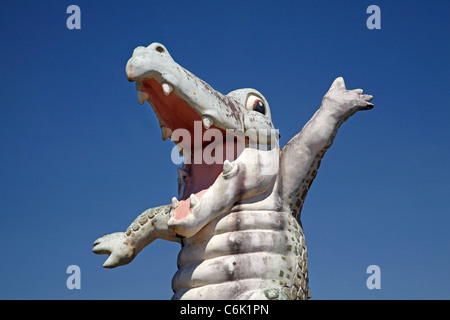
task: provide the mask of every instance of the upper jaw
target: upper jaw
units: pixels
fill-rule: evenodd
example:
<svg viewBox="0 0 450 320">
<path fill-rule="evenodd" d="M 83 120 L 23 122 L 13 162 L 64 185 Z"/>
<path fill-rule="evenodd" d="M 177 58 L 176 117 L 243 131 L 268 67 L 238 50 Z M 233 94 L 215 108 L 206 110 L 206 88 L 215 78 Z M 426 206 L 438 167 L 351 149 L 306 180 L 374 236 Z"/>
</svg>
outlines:
<svg viewBox="0 0 450 320">
<path fill-rule="evenodd" d="M 170 137 L 174 131 L 181 128 L 188 129 L 191 133 L 195 133 L 194 121 L 202 121 L 204 131 L 213 127 L 220 130 L 227 136 L 230 130 L 232 135 L 243 136 L 250 129 L 256 129 L 258 133 L 258 143 L 262 142 L 268 144 L 272 143 L 272 133 L 273 127 L 270 117 L 245 109 L 246 97 L 231 93 L 226 96 L 217 91 L 193 74 L 176 63 L 162 44 L 154 43 L 146 47 L 138 47 L 134 51 L 126 66 L 126 73 L 129 81 L 135 81 L 138 94 L 138 100 L 141 105 L 147 100 L 152 107 L 159 121 L 163 141 Z M 241 88 L 240 93 L 247 92 Z M 200 135 L 203 137 L 203 130 Z"/>
<path fill-rule="evenodd" d="M 190 72 L 179 65 L 174 61 L 165 47 L 159 43 L 154 43 L 146 47 L 138 47 L 134 51 L 126 66 L 126 73 L 129 81 L 135 81 L 138 94 L 138 100 L 141 105 L 147 100 L 154 108 L 155 101 L 151 101 L 151 95 L 145 88 L 144 83 L 149 80 L 156 80 L 162 88 L 160 88 L 166 97 L 175 94 L 184 101 L 199 115 L 199 119 L 204 121 L 205 128 L 209 127 L 213 124 L 217 127 L 224 130 L 228 129 L 243 130 L 244 126 L 243 106 L 235 100 L 216 91 L 205 82 L 194 75 Z M 162 120 L 157 114 L 161 124 Z M 169 128 L 172 130 L 178 129 L 176 128 Z"/>
</svg>

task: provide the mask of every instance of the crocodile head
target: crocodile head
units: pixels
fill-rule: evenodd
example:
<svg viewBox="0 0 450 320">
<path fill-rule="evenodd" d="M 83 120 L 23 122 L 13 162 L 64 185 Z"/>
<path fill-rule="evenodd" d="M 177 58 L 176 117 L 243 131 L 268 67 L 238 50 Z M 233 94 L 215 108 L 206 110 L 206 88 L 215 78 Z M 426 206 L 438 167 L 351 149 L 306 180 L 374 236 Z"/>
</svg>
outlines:
<svg viewBox="0 0 450 320">
<path fill-rule="evenodd" d="M 178 198 L 185 209 L 177 210 L 176 219 L 182 219 L 187 215 L 189 207 L 189 196 L 194 193 L 199 199 L 223 171 L 225 163 L 234 161 L 246 146 L 268 147 L 277 142 L 278 136 L 273 126 L 268 101 L 255 89 L 239 89 L 225 95 L 215 90 L 209 85 L 175 62 L 165 47 L 159 43 L 154 43 L 146 47 L 136 47 L 126 66 L 127 79 L 136 83 L 139 103 L 143 104 L 147 100 L 152 107 L 160 124 L 163 140 L 170 138 L 176 145 L 178 152 L 183 155 L 184 165 L 178 169 L 179 194 Z"/>
</svg>

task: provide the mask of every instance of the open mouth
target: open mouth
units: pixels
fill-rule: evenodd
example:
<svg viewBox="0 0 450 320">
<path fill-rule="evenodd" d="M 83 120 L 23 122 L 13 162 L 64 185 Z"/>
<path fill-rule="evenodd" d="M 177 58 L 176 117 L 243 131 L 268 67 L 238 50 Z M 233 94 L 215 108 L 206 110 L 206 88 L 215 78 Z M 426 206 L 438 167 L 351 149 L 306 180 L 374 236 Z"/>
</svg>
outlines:
<svg viewBox="0 0 450 320">
<path fill-rule="evenodd" d="M 172 207 L 176 208 L 174 212 L 174 219 L 179 220 L 184 218 L 188 215 L 191 204 L 191 197 L 193 193 L 199 200 L 224 170 L 224 163 L 234 161 L 242 151 L 239 147 L 245 137 L 234 135 L 215 125 L 210 117 L 198 113 L 185 99 L 181 98 L 177 88 L 166 82 L 160 82 L 153 78 L 137 80 L 136 85 L 140 104 L 149 101 L 160 122 L 163 141 L 170 138 L 176 145 L 184 160 L 183 168 L 178 168 L 179 197 L 173 200 Z"/>
</svg>

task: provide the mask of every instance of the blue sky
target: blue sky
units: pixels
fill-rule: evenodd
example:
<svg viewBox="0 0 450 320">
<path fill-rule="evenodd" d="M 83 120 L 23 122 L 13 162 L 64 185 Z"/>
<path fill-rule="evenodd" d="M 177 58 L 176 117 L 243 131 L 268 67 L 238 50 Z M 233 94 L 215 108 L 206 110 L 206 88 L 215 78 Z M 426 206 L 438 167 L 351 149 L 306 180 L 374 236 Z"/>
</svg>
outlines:
<svg viewBox="0 0 450 320">
<path fill-rule="evenodd" d="M 125 65 L 135 47 L 157 41 L 163 43 L 177 62 L 223 93 L 244 87 L 252 87 L 262 92 L 270 103 L 274 125 L 281 133 L 281 144 L 285 143 L 302 128 L 316 110 L 334 78 L 343 75 L 348 89 L 361 88 L 374 96 L 375 109 L 359 113 L 342 126 L 332 148 L 327 152 L 303 208 L 302 219 L 309 255 L 310 285 L 313 299 L 450 299 L 450 274 L 450 212 L 448 201 L 450 172 L 449 111 L 449 1 L 82 1 L 11 1 L 2 3 L 0 14 L 0 31 L 2 42 L 0 49 L 0 233 L 2 255 L 0 265 L 0 299 L 171 299 L 171 278 L 176 271 L 177 244 L 158 240 L 142 251 L 130 265 L 111 270 L 101 268 L 106 257 L 92 254 L 92 242 L 103 234 L 125 230 L 138 214 L 148 208 L 168 203 L 176 193 L 176 166 L 170 161 L 171 141 L 162 142 L 156 117 L 148 105 L 139 106 L 135 88 L 125 77 Z M 68 30 L 66 9 L 71 3 L 81 7 L 81 30 Z M 371 3 L 381 7 L 381 30 L 368 30 L 366 9 Z M 81 270 L 81 290 L 69 290 L 66 286 L 68 265 L 78 265 Z M 374 264 L 381 268 L 381 290 L 368 290 L 366 268 Z"/>
</svg>

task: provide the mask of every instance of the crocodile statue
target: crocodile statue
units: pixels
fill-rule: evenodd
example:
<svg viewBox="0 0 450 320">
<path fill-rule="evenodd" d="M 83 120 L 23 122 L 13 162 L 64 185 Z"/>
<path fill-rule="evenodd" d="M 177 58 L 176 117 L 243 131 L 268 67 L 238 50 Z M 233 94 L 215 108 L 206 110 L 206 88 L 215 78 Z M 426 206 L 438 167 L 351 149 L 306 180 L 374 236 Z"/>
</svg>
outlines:
<svg viewBox="0 0 450 320">
<path fill-rule="evenodd" d="M 279 134 L 272 123 L 269 104 L 262 94 L 254 89 L 239 89 L 224 95 L 175 62 L 164 45 L 153 43 L 146 47 L 137 47 L 125 68 L 128 80 L 136 83 L 139 103 L 149 102 L 159 121 L 163 140 L 170 138 L 175 144 L 172 160 L 180 158 L 184 161 L 178 168 L 178 195 L 163 205 L 145 210 L 125 231 L 105 235 L 94 242 L 93 253 L 110 255 L 102 267 L 112 268 L 130 263 L 139 252 L 157 238 L 181 243 L 177 261 L 178 270 L 172 279 L 173 299 L 257 299 L 308 299 L 310 295 L 308 280 L 307 253 L 300 215 L 305 198 L 327 149 L 331 146 L 341 124 L 358 111 L 373 109 L 372 95 L 365 95 L 361 89 L 347 90 L 342 77 L 336 78 L 322 100 L 321 106 L 303 128 L 281 149 L 279 145 Z"/>
</svg>

